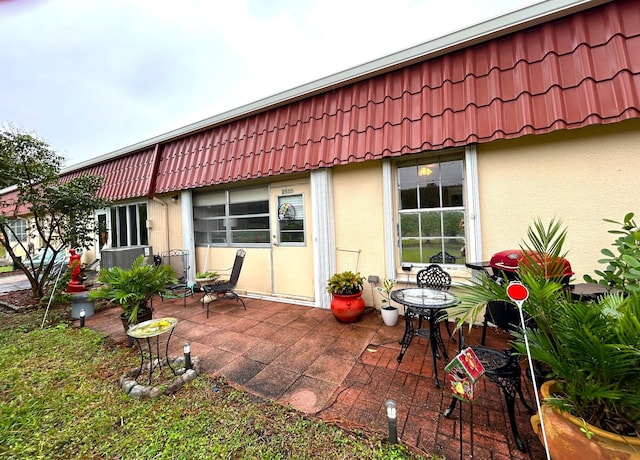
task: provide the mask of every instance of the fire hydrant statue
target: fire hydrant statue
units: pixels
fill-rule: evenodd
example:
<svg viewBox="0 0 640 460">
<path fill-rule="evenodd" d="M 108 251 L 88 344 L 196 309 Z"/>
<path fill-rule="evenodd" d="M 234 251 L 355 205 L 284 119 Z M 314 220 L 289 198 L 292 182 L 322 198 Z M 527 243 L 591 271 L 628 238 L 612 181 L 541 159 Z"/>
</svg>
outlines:
<svg viewBox="0 0 640 460">
<path fill-rule="evenodd" d="M 68 283 L 66 291 L 72 294 L 72 310 L 71 314 L 72 318 L 81 320 L 80 327 L 84 327 L 84 320 L 94 315 L 94 305 L 93 301 L 88 299 L 88 294 L 86 286 L 81 281 L 81 256 L 76 253 L 75 249 L 69 249 L 70 255 L 69 268 L 71 272 L 71 279 Z"/>
<path fill-rule="evenodd" d="M 69 249 L 70 254 L 70 258 L 69 265 L 71 272 L 71 279 L 68 284 L 67 288 L 67 292 L 81 292 L 86 290 L 86 287 L 82 284 L 80 280 L 81 266 L 81 259 L 80 255 L 76 253 L 75 249 Z"/>
</svg>

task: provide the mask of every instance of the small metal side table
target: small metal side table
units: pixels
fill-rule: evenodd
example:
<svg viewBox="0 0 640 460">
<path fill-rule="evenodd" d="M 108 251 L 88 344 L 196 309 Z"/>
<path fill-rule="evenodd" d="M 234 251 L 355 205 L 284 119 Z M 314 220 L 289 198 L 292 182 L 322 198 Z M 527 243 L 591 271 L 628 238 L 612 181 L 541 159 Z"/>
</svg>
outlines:
<svg viewBox="0 0 640 460">
<path fill-rule="evenodd" d="M 405 306 L 405 331 L 401 342 L 401 350 L 397 360 L 399 364 L 402 360 L 404 355 L 415 335 L 430 339 L 436 387 L 441 387 L 438 377 L 437 362 L 438 347 L 442 353 L 444 358 L 448 360 L 448 356 L 436 322 L 437 312 L 444 309 L 452 307 L 460 303 L 459 299 L 450 292 L 426 288 L 410 288 L 391 291 L 391 299 Z M 420 316 L 427 317 L 429 321 L 429 329 L 418 329 L 414 327 L 413 319 Z"/>
<path fill-rule="evenodd" d="M 137 344 L 140 352 L 140 368 L 136 380 L 141 376 L 144 365 L 145 357 L 145 353 L 148 353 L 149 367 L 149 374 L 148 384 L 151 383 L 153 371 L 157 368 L 161 370 L 163 358 L 165 359 L 168 366 L 175 376 L 176 372 L 171 365 L 168 353 L 170 340 L 174 329 L 178 322 L 177 318 L 168 317 L 149 320 L 132 326 L 127 330 L 127 335 L 133 338 Z M 161 335 L 169 332 L 163 357 L 160 352 L 159 339 Z M 141 341 L 146 339 L 146 352 Z M 152 341 L 155 337 L 155 354 Z"/>
</svg>

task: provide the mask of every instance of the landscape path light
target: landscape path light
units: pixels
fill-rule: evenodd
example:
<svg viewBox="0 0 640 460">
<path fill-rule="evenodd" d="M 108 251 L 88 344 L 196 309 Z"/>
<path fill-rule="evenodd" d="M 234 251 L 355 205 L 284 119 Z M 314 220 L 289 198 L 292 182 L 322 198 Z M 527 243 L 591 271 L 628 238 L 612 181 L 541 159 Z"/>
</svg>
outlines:
<svg viewBox="0 0 640 460">
<path fill-rule="evenodd" d="M 191 351 L 189 342 L 185 342 L 183 348 L 185 363 L 185 370 L 188 370 L 192 368 L 191 357 Z"/>
<path fill-rule="evenodd" d="M 397 444 L 397 408 L 396 401 L 392 399 L 387 399 L 385 403 L 389 429 L 389 442 L 393 444 Z"/>
</svg>

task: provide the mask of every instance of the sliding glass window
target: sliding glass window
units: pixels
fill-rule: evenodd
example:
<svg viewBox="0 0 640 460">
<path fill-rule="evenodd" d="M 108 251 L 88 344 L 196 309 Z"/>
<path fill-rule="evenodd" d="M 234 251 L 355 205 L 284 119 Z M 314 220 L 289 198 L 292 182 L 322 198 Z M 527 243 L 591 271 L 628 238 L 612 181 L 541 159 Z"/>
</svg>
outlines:
<svg viewBox="0 0 640 460">
<path fill-rule="evenodd" d="M 134 203 L 125 205 L 110 207 L 111 221 L 111 247 L 121 247 L 143 245 L 148 245 L 148 232 L 146 227 L 147 215 L 147 203 Z"/>
<path fill-rule="evenodd" d="M 195 242 L 197 246 L 218 245 L 257 245 L 268 244 L 270 232 L 269 223 L 269 200 L 268 189 L 265 187 L 248 189 L 203 193 L 194 195 L 194 222 Z"/>
</svg>

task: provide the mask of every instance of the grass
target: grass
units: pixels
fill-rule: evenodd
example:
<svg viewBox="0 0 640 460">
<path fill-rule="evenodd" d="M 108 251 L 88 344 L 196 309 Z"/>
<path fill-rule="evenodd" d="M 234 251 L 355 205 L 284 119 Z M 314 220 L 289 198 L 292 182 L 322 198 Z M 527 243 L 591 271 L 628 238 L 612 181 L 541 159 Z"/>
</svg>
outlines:
<svg viewBox="0 0 640 460">
<path fill-rule="evenodd" d="M 425 264 L 429 263 L 429 258 L 441 252 L 441 245 L 424 245 L 422 255 L 421 257 L 419 244 L 417 241 L 405 240 L 402 247 L 402 260 L 405 262 L 424 263 Z M 445 244 L 445 251 L 457 258 L 456 262 L 463 264 L 465 260 L 461 257 L 459 244 Z"/>
<path fill-rule="evenodd" d="M 235 389 L 223 380 L 201 375 L 170 397 L 148 400 L 131 398 L 119 389 L 118 378 L 129 367 L 135 351 L 107 344 L 103 335 L 89 329 L 76 329 L 59 321 L 67 316 L 62 312 L 50 312 L 47 328 L 39 329 L 42 314 L 41 310 L 18 315 L 0 312 L 0 459 L 55 458 L 190 459 L 194 458 L 329 459 L 404 459 L 425 458 L 402 446 L 387 444 L 384 435 L 340 428 Z"/>
</svg>

